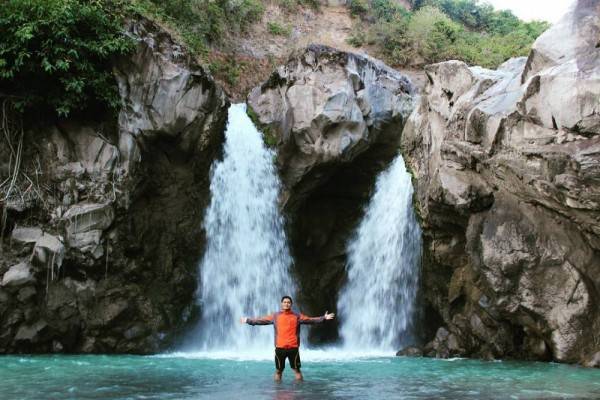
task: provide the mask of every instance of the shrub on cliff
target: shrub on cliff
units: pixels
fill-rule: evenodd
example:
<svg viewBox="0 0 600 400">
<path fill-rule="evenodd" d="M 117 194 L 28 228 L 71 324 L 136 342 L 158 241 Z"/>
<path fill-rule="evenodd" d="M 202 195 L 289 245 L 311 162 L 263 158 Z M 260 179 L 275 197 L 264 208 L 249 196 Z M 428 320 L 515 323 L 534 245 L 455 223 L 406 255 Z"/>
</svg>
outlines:
<svg viewBox="0 0 600 400">
<path fill-rule="evenodd" d="M 264 11 L 264 6 L 261 0 L 132 0 L 145 14 L 157 17 L 165 21 L 181 34 L 189 47 L 197 53 L 206 53 L 209 44 L 221 42 L 226 37 L 244 32 L 251 24 L 260 20 Z"/>
<path fill-rule="evenodd" d="M 368 3 L 367 10 L 356 14 L 370 27 L 365 41 L 376 45 L 389 63 L 396 64 L 410 64 L 433 63 L 450 59 L 458 59 L 469 63 L 493 68 L 512 57 L 527 55 L 531 45 L 539 35 L 549 27 L 549 23 L 538 21 L 524 23 L 509 11 L 498 11 L 488 4 L 480 4 L 478 0 L 416 0 L 412 2 L 414 12 L 408 12 L 392 0 L 372 0 Z"/>
<path fill-rule="evenodd" d="M 128 52 L 132 47 L 132 42 L 123 34 L 123 4 L 122 0 L 5 0 L 0 9 L 0 96 L 11 99 L 18 110 L 25 111 L 29 110 L 50 111 L 64 117 L 72 112 L 93 108 L 116 109 L 120 103 L 117 85 L 111 70 L 111 58 Z"/>
</svg>

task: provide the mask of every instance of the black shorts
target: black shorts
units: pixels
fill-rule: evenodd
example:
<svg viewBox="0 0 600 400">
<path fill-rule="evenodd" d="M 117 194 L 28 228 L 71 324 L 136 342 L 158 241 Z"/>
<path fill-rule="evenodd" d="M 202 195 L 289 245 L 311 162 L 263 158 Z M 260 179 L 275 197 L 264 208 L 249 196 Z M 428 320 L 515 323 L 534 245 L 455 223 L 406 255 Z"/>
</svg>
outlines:
<svg viewBox="0 0 600 400">
<path fill-rule="evenodd" d="M 275 348 L 275 363 L 276 369 L 280 372 L 284 370 L 285 366 L 285 361 L 287 357 L 289 359 L 290 367 L 293 369 L 300 369 L 301 365 L 299 353 L 299 349 L 297 348 L 283 349 L 285 348 Z"/>
</svg>

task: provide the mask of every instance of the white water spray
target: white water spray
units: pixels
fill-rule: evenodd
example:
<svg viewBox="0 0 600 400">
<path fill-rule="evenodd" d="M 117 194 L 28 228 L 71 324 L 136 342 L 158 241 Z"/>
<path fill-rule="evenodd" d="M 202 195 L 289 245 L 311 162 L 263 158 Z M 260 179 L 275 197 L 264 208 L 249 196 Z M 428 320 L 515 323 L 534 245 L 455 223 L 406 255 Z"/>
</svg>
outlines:
<svg viewBox="0 0 600 400">
<path fill-rule="evenodd" d="M 348 247 L 348 281 L 339 298 L 338 311 L 342 320 L 341 335 L 346 348 L 353 349 L 393 351 L 406 344 L 411 340 L 411 331 L 415 306 L 421 255 L 421 233 L 412 205 L 413 188 L 410 176 L 407 171 L 402 157 L 398 156 L 389 167 L 378 177 L 374 194 L 368 206 L 364 217 Z"/>
<path fill-rule="evenodd" d="M 199 288 L 202 316 L 198 330 L 198 339 L 194 344 L 197 350 L 211 350 L 226 349 L 230 351 L 240 350 L 265 349 L 273 346 L 273 329 L 268 327 L 251 327 L 240 323 L 239 318 L 243 316 L 258 316 L 275 311 L 283 294 L 294 294 L 294 288 L 289 275 L 290 257 L 283 226 L 283 220 L 278 209 L 279 181 L 274 165 L 274 153 L 265 147 L 261 135 L 247 115 L 245 104 L 235 104 L 229 110 L 223 160 L 213 165 L 210 188 L 212 197 L 204 221 L 207 238 L 207 246 L 200 268 L 200 281 Z"/>
</svg>

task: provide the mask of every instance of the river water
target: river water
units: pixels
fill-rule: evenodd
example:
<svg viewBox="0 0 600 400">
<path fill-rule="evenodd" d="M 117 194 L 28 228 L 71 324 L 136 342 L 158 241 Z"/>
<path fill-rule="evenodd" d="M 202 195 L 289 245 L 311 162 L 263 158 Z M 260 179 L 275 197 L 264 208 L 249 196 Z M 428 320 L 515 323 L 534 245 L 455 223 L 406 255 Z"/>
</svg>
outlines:
<svg viewBox="0 0 600 400">
<path fill-rule="evenodd" d="M 288 367 L 284 373 L 283 382 L 275 383 L 272 378 L 273 367 L 269 348 L 256 355 L 198 354 L 189 353 L 154 356 L 0 356 L 0 399 L 7 400 L 71 399 L 180 399 L 274 399 L 281 400 L 304 399 L 451 399 L 461 400 L 478 399 L 600 399 L 600 370 L 559 364 L 516 362 L 487 362 L 471 360 L 439 360 L 435 359 L 353 355 L 340 350 L 317 351 L 305 350 L 301 352 L 305 382 L 295 383 Z"/>
</svg>

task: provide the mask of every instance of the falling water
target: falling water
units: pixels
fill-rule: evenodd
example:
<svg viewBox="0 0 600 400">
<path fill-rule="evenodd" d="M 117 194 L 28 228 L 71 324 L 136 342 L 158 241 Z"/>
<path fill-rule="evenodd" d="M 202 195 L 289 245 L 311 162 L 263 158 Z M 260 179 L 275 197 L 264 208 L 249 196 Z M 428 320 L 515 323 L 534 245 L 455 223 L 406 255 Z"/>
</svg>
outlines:
<svg viewBox="0 0 600 400">
<path fill-rule="evenodd" d="M 340 296 L 338 303 L 338 311 L 342 320 L 341 335 L 345 346 L 350 349 L 377 350 L 392 350 L 410 342 L 421 254 L 421 232 L 412 205 L 413 190 L 410 176 L 406 169 L 403 158 L 399 155 L 385 172 L 379 176 L 376 183 L 375 192 L 366 210 L 366 214 L 348 246 L 348 281 Z"/>
<path fill-rule="evenodd" d="M 287 271 L 291 261 L 283 228 L 283 220 L 278 210 L 279 181 L 274 165 L 274 153 L 265 147 L 260 133 L 247 116 L 245 104 L 235 104 L 229 110 L 223 160 L 213 164 L 210 188 L 212 198 L 206 213 L 204 223 L 207 236 L 207 247 L 200 266 L 200 276 L 199 291 L 202 314 L 195 346 L 203 350 L 265 348 L 272 346 L 273 330 L 267 327 L 251 327 L 238 322 L 241 316 L 259 316 L 276 310 L 281 294 L 293 294 L 293 285 Z"/>
</svg>

